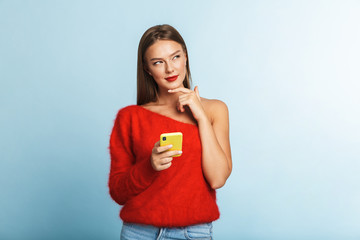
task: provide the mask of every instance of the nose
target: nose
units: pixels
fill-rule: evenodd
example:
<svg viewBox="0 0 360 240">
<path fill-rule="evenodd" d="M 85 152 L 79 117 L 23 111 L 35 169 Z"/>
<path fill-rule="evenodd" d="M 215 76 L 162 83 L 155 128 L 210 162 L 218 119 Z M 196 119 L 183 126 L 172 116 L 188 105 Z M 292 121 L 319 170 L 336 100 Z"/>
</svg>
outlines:
<svg viewBox="0 0 360 240">
<path fill-rule="evenodd" d="M 166 70 L 165 68 L 166 72 L 166 73 L 170 73 L 174 71 L 174 69 L 171 63 L 169 62 L 167 62 L 166 65 Z"/>
</svg>

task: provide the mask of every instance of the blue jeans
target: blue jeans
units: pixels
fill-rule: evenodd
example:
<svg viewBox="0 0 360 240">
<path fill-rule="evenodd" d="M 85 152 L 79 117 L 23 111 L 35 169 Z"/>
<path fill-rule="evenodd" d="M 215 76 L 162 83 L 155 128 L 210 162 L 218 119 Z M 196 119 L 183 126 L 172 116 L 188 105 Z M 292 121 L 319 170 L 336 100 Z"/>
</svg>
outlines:
<svg viewBox="0 0 360 240">
<path fill-rule="evenodd" d="M 174 239 L 183 240 L 189 240 L 193 239 L 198 240 L 209 240 L 213 239 L 212 234 L 212 223 L 208 223 L 175 228 L 160 228 L 149 225 L 136 224 L 124 222 L 122 227 L 120 240 L 125 240 L 176 240 Z"/>
</svg>

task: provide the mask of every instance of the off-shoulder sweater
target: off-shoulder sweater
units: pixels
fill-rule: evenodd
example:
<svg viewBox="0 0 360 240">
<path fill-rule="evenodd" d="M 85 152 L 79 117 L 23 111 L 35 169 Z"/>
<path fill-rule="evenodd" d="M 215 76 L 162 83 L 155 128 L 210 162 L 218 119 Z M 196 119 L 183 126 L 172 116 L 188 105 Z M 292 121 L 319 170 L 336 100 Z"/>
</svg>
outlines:
<svg viewBox="0 0 360 240">
<path fill-rule="evenodd" d="M 133 105 L 120 109 L 116 117 L 110 139 L 110 152 L 111 162 L 108 186 L 110 194 L 114 201 L 123 206 L 120 212 L 121 219 L 126 222 L 148 224 L 159 227 L 178 227 L 214 221 L 219 218 L 219 211 L 216 202 L 216 193 L 206 181 L 203 174 L 201 161 L 202 151 L 198 127 L 192 124 L 181 122 L 171 118 L 151 111 L 141 106 Z M 153 147 L 156 142 L 160 140 L 160 134 L 171 132 L 183 132 L 183 140 L 182 155 L 173 159 L 172 164 L 167 170 L 156 171 L 152 168 L 150 160 Z"/>
</svg>

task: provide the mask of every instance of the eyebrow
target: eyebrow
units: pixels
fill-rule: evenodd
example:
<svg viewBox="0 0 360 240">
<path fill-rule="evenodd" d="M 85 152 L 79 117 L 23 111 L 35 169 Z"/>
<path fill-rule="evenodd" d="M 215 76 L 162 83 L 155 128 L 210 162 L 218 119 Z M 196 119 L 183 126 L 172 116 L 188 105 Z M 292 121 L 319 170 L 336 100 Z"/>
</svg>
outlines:
<svg viewBox="0 0 360 240">
<path fill-rule="evenodd" d="M 177 51 L 171 54 L 170 56 L 172 56 L 180 52 L 181 52 L 181 50 L 177 50 Z M 150 59 L 150 61 L 158 60 L 162 60 L 162 58 L 154 58 Z"/>
</svg>

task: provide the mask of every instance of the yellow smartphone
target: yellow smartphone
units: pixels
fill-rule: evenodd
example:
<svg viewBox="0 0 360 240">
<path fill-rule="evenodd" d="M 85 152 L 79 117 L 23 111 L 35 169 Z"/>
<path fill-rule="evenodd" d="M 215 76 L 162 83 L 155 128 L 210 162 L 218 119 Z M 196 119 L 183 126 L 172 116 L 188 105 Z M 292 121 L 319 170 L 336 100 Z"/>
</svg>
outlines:
<svg viewBox="0 0 360 240">
<path fill-rule="evenodd" d="M 183 134 L 180 132 L 173 132 L 171 133 L 164 133 L 160 135 L 160 146 L 173 145 L 173 147 L 167 151 L 175 150 L 182 151 L 182 146 Z M 173 157 L 178 157 L 182 155 L 180 154 L 176 154 L 178 155 L 173 155 Z"/>
</svg>

